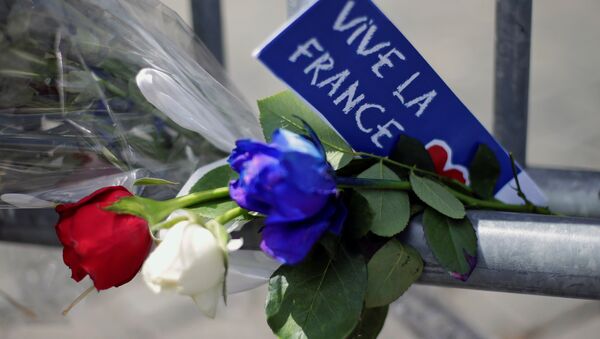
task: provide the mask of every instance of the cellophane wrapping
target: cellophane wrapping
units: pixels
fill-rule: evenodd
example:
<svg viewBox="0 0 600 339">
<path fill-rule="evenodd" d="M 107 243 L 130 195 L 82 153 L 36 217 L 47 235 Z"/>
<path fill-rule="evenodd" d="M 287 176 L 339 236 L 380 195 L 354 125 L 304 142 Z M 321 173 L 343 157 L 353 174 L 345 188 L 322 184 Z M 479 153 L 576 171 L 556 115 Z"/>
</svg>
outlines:
<svg viewBox="0 0 600 339">
<path fill-rule="evenodd" d="M 0 193 L 4 200 L 0 206 L 43 207 L 45 201 L 73 201 L 100 187 L 113 184 L 131 187 L 136 178 L 152 175 L 182 183 L 199 166 L 224 156 L 231 148 L 235 139 L 258 135 L 258 125 L 254 115 L 233 87 L 219 64 L 176 14 L 155 0 L 1 0 L 0 5 Z M 168 79 L 152 87 L 152 94 L 140 92 L 138 72 L 147 69 Z"/>
<path fill-rule="evenodd" d="M 155 0 L 0 0 L 0 240 L 57 245 L 53 227 L 56 216 L 51 208 L 53 202 L 75 201 L 101 187 L 120 184 L 155 199 L 176 195 L 181 186 L 163 186 L 141 192 L 133 184 L 136 179 L 149 176 L 164 178 L 183 184 L 196 169 L 228 155 L 237 139 L 247 137 L 260 138 L 260 129 L 255 115 L 228 79 L 220 65 L 176 14 Z M 7 329 L 21 321 L 61 321 L 60 310 L 87 286 L 73 283 L 57 249 L 6 244 L 1 246 L 3 274 L 0 280 L 0 327 Z M 253 250 L 232 259 L 240 275 L 264 280 L 263 255 Z M 239 281 L 231 292 L 247 289 L 257 285 Z M 12 302 L 20 302 L 36 313 L 35 318 Z"/>
</svg>

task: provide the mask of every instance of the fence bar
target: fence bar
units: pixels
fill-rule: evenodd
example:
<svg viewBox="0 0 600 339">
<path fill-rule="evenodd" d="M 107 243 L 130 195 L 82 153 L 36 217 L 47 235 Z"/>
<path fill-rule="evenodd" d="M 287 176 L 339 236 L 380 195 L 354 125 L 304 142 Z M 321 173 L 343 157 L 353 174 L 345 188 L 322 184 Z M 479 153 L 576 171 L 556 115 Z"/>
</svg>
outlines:
<svg viewBox="0 0 600 339">
<path fill-rule="evenodd" d="M 312 2 L 314 2 L 314 0 L 287 0 L 287 3 L 288 17 L 291 17 L 304 7 L 311 3 Z"/>
<path fill-rule="evenodd" d="M 568 215 L 600 218 L 600 172 L 552 169 L 544 168 L 528 168 L 527 171 L 544 192 L 548 198 L 550 208 L 555 212 Z"/>
<path fill-rule="evenodd" d="M 526 164 L 527 123 L 528 107 L 531 34 L 532 0 L 496 0 L 496 7 L 495 80 L 494 111 L 494 121 L 493 130 L 496 137 L 503 146 L 514 154 L 516 160 L 522 165 Z"/>
<path fill-rule="evenodd" d="M 0 241 L 5 241 L 21 243 L 56 246 L 60 244 L 55 232 L 54 225 L 58 220 L 58 216 L 53 209 L 0 209 Z"/>
<path fill-rule="evenodd" d="M 192 16 L 194 30 L 196 34 L 203 42 L 219 62 L 224 66 L 224 58 L 222 30 L 221 7 L 220 0 L 191 0 Z"/>
<path fill-rule="evenodd" d="M 479 243 L 478 264 L 467 283 L 452 279 L 445 270 L 437 264 L 426 243 L 420 219 L 416 219 L 403 234 L 405 241 L 420 252 L 425 262 L 425 268 L 420 283 L 466 288 L 578 298 L 600 299 L 600 231 L 598 220 L 480 211 L 469 212 L 469 217 L 477 231 Z"/>
</svg>

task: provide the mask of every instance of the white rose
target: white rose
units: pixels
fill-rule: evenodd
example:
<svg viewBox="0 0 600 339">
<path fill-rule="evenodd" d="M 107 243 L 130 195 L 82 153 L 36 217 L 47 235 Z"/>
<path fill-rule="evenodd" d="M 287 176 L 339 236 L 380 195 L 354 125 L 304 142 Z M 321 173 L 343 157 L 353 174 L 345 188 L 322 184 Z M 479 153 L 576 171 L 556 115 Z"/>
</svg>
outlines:
<svg viewBox="0 0 600 339">
<path fill-rule="evenodd" d="M 215 316 L 219 299 L 222 295 L 225 276 L 225 254 L 214 235 L 210 231 L 191 220 L 185 220 L 178 223 L 169 230 L 163 240 L 146 260 L 142 268 L 142 275 L 145 282 L 153 292 L 158 293 L 165 291 L 174 291 L 182 295 L 190 296 L 203 313 L 211 318 Z"/>
</svg>

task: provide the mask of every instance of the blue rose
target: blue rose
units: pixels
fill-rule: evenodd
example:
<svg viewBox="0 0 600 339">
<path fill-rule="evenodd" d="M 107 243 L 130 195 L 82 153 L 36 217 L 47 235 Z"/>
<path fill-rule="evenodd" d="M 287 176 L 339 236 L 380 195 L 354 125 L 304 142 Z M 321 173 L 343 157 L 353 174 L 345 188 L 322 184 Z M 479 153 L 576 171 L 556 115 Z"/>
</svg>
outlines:
<svg viewBox="0 0 600 339">
<path fill-rule="evenodd" d="M 230 196 L 243 208 L 267 215 L 262 235 L 261 249 L 284 264 L 294 264 L 302 261 L 322 235 L 328 231 L 334 234 L 339 234 L 347 213 L 346 209 L 340 201 L 333 170 L 327 161 L 323 150 L 318 140 L 311 140 L 286 130 L 279 129 L 274 132 L 271 144 L 266 144 L 249 140 L 238 140 L 228 162 L 234 170 L 239 173 L 239 179 L 230 183 Z"/>
</svg>

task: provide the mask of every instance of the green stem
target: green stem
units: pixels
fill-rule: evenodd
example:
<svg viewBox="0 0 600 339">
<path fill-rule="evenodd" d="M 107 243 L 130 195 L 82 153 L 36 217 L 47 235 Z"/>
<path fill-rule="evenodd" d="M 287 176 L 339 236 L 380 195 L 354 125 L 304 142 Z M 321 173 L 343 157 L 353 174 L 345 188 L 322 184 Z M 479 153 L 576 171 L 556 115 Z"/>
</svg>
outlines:
<svg viewBox="0 0 600 339">
<path fill-rule="evenodd" d="M 506 204 L 497 200 L 484 200 L 469 196 L 463 193 L 459 192 L 447 187 L 450 193 L 454 195 L 458 199 L 465 204 L 466 207 L 474 209 L 488 209 L 511 212 L 517 212 L 534 213 L 551 215 L 552 213 L 546 208 L 540 207 L 533 205 L 522 205 Z M 412 187 L 409 181 L 377 179 L 341 178 L 337 178 L 339 188 L 359 188 L 366 189 L 389 190 L 409 191 Z"/>
<path fill-rule="evenodd" d="M 342 188 L 361 188 L 366 189 L 389 190 L 410 190 L 411 188 L 410 182 L 397 180 L 377 179 L 350 178 L 339 177 L 335 180 L 337 180 L 337 187 Z"/>
<path fill-rule="evenodd" d="M 182 221 L 188 220 L 188 216 L 178 216 L 180 217 L 173 218 L 157 224 L 151 226 L 150 230 L 152 234 L 162 229 L 168 229 L 172 227 L 178 223 Z"/>
<path fill-rule="evenodd" d="M 511 212 L 532 213 L 551 215 L 553 214 L 549 209 L 531 204 L 520 205 L 512 204 L 506 204 L 500 201 L 496 200 L 483 200 L 472 197 L 456 191 L 450 190 L 452 194 L 465 204 L 467 207 L 475 209 L 488 209 Z"/>
<path fill-rule="evenodd" d="M 155 210 L 148 220 L 152 223 L 156 223 L 161 221 L 168 217 L 173 211 L 206 202 L 225 198 L 229 198 L 229 187 L 222 187 L 215 189 L 193 193 L 180 197 L 164 201 L 158 201 L 154 207 Z"/>
<path fill-rule="evenodd" d="M 150 230 L 151 234 L 153 234 L 158 231 L 162 229 L 168 229 L 172 227 L 181 221 L 185 221 L 189 219 L 189 217 L 185 215 L 182 215 L 151 226 Z M 243 214 L 245 210 L 239 207 L 231 209 L 226 212 L 222 215 L 214 219 L 219 224 L 223 225 L 232 220 Z"/>
<path fill-rule="evenodd" d="M 176 209 L 182 208 L 205 202 L 229 197 L 229 187 L 222 187 L 215 189 L 204 191 L 192 193 L 185 196 L 180 197 L 165 201 L 171 208 Z"/>
<path fill-rule="evenodd" d="M 113 94 L 114 94 L 121 97 L 126 97 L 127 95 L 127 93 L 115 85 L 110 82 L 103 79 L 100 79 L 99 82 L 105 86 L 107 90 Z"/>
<path fill-rule="evenodd" d="M 215 217 L 215 221 L 222 225 L 224 225 L 228 222 L 244 214 L 245 210 L 239 207 L 238 207 L 231 209 L 226 212 L 222 215 L 216 218 Z"/>
<path fill-rule="evenodd" d="M 446 182 L 450 182 L 455 185 L 460 186 L 464 190 L 468 192 L 472 192 L 472 189 L 468 186 L 454 179 L 446 177 L 434 172 L 407 165 L 393 160 L 386 157 L 376 155 L 364 152 L 343 152 L 355 156 L 367 157 L 379 160 L 380 161 L 411 171 L 436 177 L 441 180 Z"/>
</svg>

